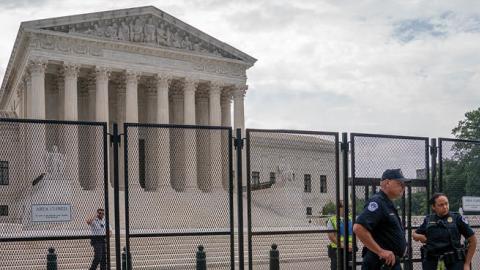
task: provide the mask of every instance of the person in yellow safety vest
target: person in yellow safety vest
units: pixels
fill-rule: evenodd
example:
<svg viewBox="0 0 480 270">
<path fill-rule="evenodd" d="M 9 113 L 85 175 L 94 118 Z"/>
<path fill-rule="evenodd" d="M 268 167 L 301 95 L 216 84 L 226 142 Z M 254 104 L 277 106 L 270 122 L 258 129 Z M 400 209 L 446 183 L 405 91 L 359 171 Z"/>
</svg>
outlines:
<svg viewBox="0 0 480 270">
<path fill-rule="evenodd" d="M 337 232 L 332 232 L 328 233 L 328 237 L 331 242 L 329 243 L 328 248 L 328 255 L 331 260 L 331 270 L 344 269 L 343 262 L 343 252 L 344 235 L 345 231 L 344 228 L 345 224 L 343 218 L 344 212 L 344 208 L 343 201 L 340 201 L 339 207 L 340 213 L 340 243 L 337 243 Z M 352 258 L 352 218 L 349 214 L 348 227 L 348 250 L 347 257 L 350 262 Z M 327 221 L 327 230 L 333 230 L 337 231 L 337 216 L 335 215 L 330 217 Z M 341 256 L 339 268 L 337 268 L 337 250 L 339 246 L 340 256 Z"/>
</svg>

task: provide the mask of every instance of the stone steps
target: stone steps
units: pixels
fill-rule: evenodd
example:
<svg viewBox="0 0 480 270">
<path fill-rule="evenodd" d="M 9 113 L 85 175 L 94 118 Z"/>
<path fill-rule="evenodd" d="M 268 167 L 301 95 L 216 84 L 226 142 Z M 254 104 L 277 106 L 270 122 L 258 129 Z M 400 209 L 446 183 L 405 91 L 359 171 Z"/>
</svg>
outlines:
<svg viewBox="0 0 480 270">
<path fill-rule="evenodd" d="M 197 250 L 197 243 L 202 244 L 205 248 L 209 268 L 230 269 L 230 238 L 226 236 L 201 237 L 175 237 L 153 238 L 131 238 L 131 250 L 133 262 L 136 269 L 152 270 L 157 269 L 191 269 L 195 264 L 195 254 Z M 21 269 L 45 269 L 47 250 L 52 245 L 56 250 L 60 269 L 76 270 L 87 269 L 93 256 L 93 252 L 88 239 L 81 240 L 51 241 L 30 243 L 26 242 L 2 243 L 2 251 L 0 255 L 0 269 L 10 269 L 14 270 Z M 253 264 L 268 264 L 270 246 L 274 242 L 279 246 L 281 262 L 303 262 L 323 260 L 327 260 L 326 247 L 328 241 L 325 234 L 315 234 L 313 235 L 287 235 L 265 236 L 254 236 L 253 248 Z M 114 254 L 114 241 L 111 240 L 111 264 L 115 265 Z M 235 236 L 235 250 L 238 249 L 237 241 L 239 236 Z M 126 240 L 122 236 L 122 248 Z M 235 260 L 238 261 L 238 255 L 235 253 Z M 248 250 L 245 246 L 245 256 Z"/>
</svg>

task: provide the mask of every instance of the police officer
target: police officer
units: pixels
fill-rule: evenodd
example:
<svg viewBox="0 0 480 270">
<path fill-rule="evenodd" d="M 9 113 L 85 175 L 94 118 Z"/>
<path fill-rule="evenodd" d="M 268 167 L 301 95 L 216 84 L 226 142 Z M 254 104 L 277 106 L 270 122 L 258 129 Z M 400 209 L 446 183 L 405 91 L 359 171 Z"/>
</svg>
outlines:
<svg viewBox="0 0 480 270">
<path fill-rule="evenodd" d="M 110 227 L 108 231 L 106 229 L 106 225 L 105 212 L 103 208 L 99 208 L 96 215 L 86 220 L 91 229 L 92 235 L 90 243 L 94 250 L 94 257 L 91 265 L 89 269 L 92 270 L 96 270 L 99 264 L 101 270 L 106 270 L 107 266 L 106 259 L 106 238 L 111 234 Z"/>
<path fill-rule="evenodd" d="M 380 184 L 381 190 L 373 196 L 365 205 L 363 212 L 357 217 L 356 224 L 354 224 L 353 231 L 364 245 L 362 253 L 363 261 L 361 270 L 393 269 L 396 270 L 401 270 L 399 259 L 404 256 L 406 248 L 406 241 L 404 237 L 404 230 L 396 209 L 393 204 L 392 200 L 401 198 L 405 189 L 405 184 L 410 181 L 404 177 L 401 169 L 388 169 L 382 175 Z"/>
<path fill-rule="evenodd" d="M 340 243 L 337 243 L 337 232 L 332 232 L 328 233 L 328 237 L 330 241 L 328 248 L 328 255 L 331 261 L 331 270 L 344 269 L 343 264 L 343 257 L 344 251 L 343 247 L 345 230 L 345 223 L 343 219 L 344 212 L 344 208 L 343 201 L 340 201 L 339 207 L 340 213 L 339 227 L 340 231 Z M 352 219 L 349 215 L 348 226 L 348 248 L 347 257 L 350 262 L 352 253 Z M 337 231 L 337 216 L 333 214 L 327 221 L 327 229 Z M 337 268 L 337 251 L 340 255 L 340 266 L 341 267 Z"/>
<path fill-rule="evenodd" d="M 424 270 L 436 270 L 439 260 L 443 260 L 445 265 L 448 270 L 470 270 L 470 266 L 476 247 L 476 238 L 473 231 L 468 224 L 467 220 L 459 214 L 449 211 L 449 205 L 447 196 L 442 193 L 437 193 L 432 196 L 429 202 L 433 210 L 434 214 L 426 216 L 422 224 L 413 234 L 413 239 L 421 242 L 425 244 L 422 248 L 422 265 Z M 461 244 L 461 235 L 468 240 L 468 248 L 466 254 L 464 248 Z"/>
</svg>

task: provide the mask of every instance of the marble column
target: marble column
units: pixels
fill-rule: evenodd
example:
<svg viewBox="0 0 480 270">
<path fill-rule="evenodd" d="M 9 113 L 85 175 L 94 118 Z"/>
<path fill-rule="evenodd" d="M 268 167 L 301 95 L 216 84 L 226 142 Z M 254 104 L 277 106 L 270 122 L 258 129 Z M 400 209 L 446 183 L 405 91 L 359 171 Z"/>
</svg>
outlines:
<svg viewBox="0 0 480 270">
<path fill-rule="evenodd" d="M 26 100 L 25 105 L 26 103 L 25 110 L 25 118 L 31 118 L 33 117 L 32 110 L 32 86 L 30 73 L 28 73 L 24 80 L 25 82 L 25 89 L 26 93 L 25 94 Z"/>
<path fill-rule="evenodd" d="M 221 97 L 221 106 L 222 116 L 221 123 L 222 121 L 222 126 L 227 127 L 231 127 L 231 95 L 229 91 L 225 89 Z M 230 178 L 229 169 L 229 157 L 225 153 L 222 157 L 222 185 L 224 190 L 228 190 L 229 186 L 229 176 Z M 229 140 L 222 140 L 222 149 L 227 152 L 230 142 Z M 228 137 L 228 132 L 224 131 L 222 136 Z"/>
<path fill-rule="evenodd" d="M 77 84 L 79 72 L 79 66 L 72 64 L 66 64 L 64 67 L 64 77 L 65 75 L 64 82 L 64 114 L 63 119 L 69 121 L 78 121 L 78 94 Z"/>
<path fill-rule="evenodd" d="M 197 170 L 197 185 L 200 190 L 204 192 L 210 192 L 212 188 L 212 180 L 210 177 L 210 151 L 209 147 L 210 141 L 210 134 L 211 130 L 205 129 L 196 129 L 196 148 Z M 209 102 L 208 93 L 203 91 L 197 91 L 196 96 L 196 125 L 207 126 L 209 123 Z"/>
<path fill-rule="evenodd" d="M 109 100 L 108 96 L 109 92 L 109 78 L 111 73 L 109 69 L 105 67 L 96 67 L 95 72 L 95 121 L 109 123 Z M 95 188 L 96 187 L 101 189 L 104 188 L 103 183 L 104 175 L 103 166 L 98 166 L 98 164 L 103 164 L 104 160 L 102 159 L 103 155 L 103 135 L 99 128 L 90 133 L 89 136 L 94 143 L 92 146 L 91 157 L 93 162 L 90 167 L 92 171 L 93 176 L 88 186 Z M 109 159 L 107 154 L 107 164 L 109 164 Z M 109 128 L 107 125 L 107 131 Z M 107 172 L 109 174 L 108 169 Z"/>
<path fill-rule="evenodd" d="M 222 153 L 222 130 L 211 130 L 210 133 L 210 177 L 212 185 L 214 189 L 220 189 L 222 186 L 222 154 L 229 153 L 227 152 Z M 209 92 L 209 126 L 221 126 L 221 100 L 220 98 L 222 87 L 221 83 L 217 82 L 212 82 Z"/>
<path fill-rule="evenodd" d="M 45 73 L 47 66 L 47 61 L 41 59 L 31 60 L 29 68 L 31 80 L 32 106 L 32 118 L 37 119 L 45 119 L 46 114 L 45 105 Z"/>
<path fill-rule="evenodd" d="M 56 118 L 53 119 L 63 120 L 67 120 L 64 118 L 65 106 L 66 106 L 65 101 L 65 74 L 63 68 L 59 68 L 58 72 L 57 79 L 56 78 L 58 92 L 56 96 L 57 97 L 56 101 L 58 105 L 57 109 L 55 113 L 56 117 Z"/>
<path fill-rule="evenodd" d="M 196 129 L 184 129 L 184 149 L 185 167 L 184 165 L 185 173 L 185 189 L 188 191 L 192 190 L 197 189 L 197 170 Z M 185 80 L 184 91 L 184 125 L 196 125 L 196 119 L 195 110 L 196 112 L 195 103 L 195 94 L 198 82 L 190 77 Z"/>
<path fill-rule="evenodd" d="M 138 123 L 138 81 L 140 77 L 140 73 L 133 71 L 127 71 L 126 74 L 126 122 L 134 123 Z"/>
<path fill-rule="evenodd" d="M 158 157 L 160 157 L 159 150 L 161 137 L 158 135 L 162 133 L 163 128 L 151 127 L 142 128 L 142 138 L 144 139 L 145 159 L 145 191 L 156 191 L 158 187 L 159 179 L 160 178 L 159 173 L 163 168 L 158 165 L 159 161 Z M 146 118 L 145 116 L 146 123 L 152 124 L 156 122 L 157 105 L 156 96 L 156 81 L 149 78 L 144 92 L 145 96 Z"/>
<path fill-rule="evenodd" d="M 157 140 L 156 147 L 157 145 L 155 158 L 159 167 L 157 168 L 155 177 L 161 190 L 170 190 L 170 177 L 171 173 L 170 162 L 170 128 L 158 128 L 156 134 Z M 157 103 L 156 110 L 156 123 L 161 124 L 169 124 L 169 87 L 171 82 L 171 78 L 163 73 L 156 76 L 156 99 Z"/>
<path fill-rule="evenodd" d="M 234 128 L 235 130 L 239 128 L 242 130 L 242 135 L 244 135 L 245 129 L 244 107 L 244 98 L 246 93 L 247 87 L 246 85 L 240 85 L 242 86 L 237 86 L 233 92 L 234 108 Z"/>
<path fill-rule="evenodd" d="M 27 179 L 31 181 L 46 172 L 46 160 L 47 156 L 46 141 L 46 125 L 42 123 L 36 124 L 25 124 L 26 132 L 25 130 L 27 147 L 29 152 L 27 156 L 29 164 L 27 167 L 29 167 Z M 45 105 L 45 73 L 47 66 L 47 61 L 40 59 L 34 59 L 29 64 L 29 69 L 31 85 L 31 118 L 36 119 L 45 119 L 46 114 Z"/>
<path fill-rule="evenodd" d="M 157 111 L 156 122 L 159 124 L 169 124 L 169 87 L 171 80 L 168 76 L 159 74 L 156 78 L 157 80 L 156 88 L 157 87 L 156 91 L 157 103 Z"/>
<path fill-rule="evenodd" d="M 170 142 L 171 172 L 170 184 L 175 191 L 180 192 L 185 189 L 185 130 L 180 128 L 172 128 L 170 131 Z M 183 93 L 179 93 L 177 88 L 176 91 L 171 95 L 172 103 L 172 114 L 173 124 L 178 125 L 183 124 L 184 115 L 183 108 Z"/>
<path fill-rule="evenodd" d="M 139 151 L 139 145 L 140 133 L 138 127 L 129 127 L 128 132 L 128 173 L 128 177 L 129 187 L 133 185 L 140 185 L 140 179 L 139 162 L 140 158 Z M 138 123 L 138 81 L 140 78 L 140 73 L 135 71 L 127 70 L 125 75 L 126 79 L 126 98 L 125 102 L 126 106 L 125 115 L 125 123 Z"/>
<path fill-rule="evenodd" d="M 96 80 L 96 84 L 95 107 L 95 120 L 99 122 L 104 122 L 109 123 L 109 112 L 108 86 L 110 74 L 110 69 L 103 67 L 98 67 L 95 70 Z"/>
<path fill-rule="evenodd" d="M 124 133 L 124 129 L 123 131 L 126 115 L 126 84 L 124 80 L 118 82 L 116 91 L 116 95 L 117 113 L 116 118 L 120 133 Z M 124 152 L 124 147 L 123 145 L 118 149 L 119 161 L 119 188 L 123 191 L 125 187 Z"/>
<path fill-rule="evenodd" d="M 245 129 L 244 106 L 244 98 L 246 93 L 247 87 L 246 85 L 240 85 L 236 86 L 233 92 L 234 108 L 234 127 L 233 134 L 236 134 L 236 131 L 239 127 L 241 130 L 242 138 L 245 138 Z M 247 172 L 246 167 L 246 148 L 244 145 L 242 152 L 242 186 L 246 186 L 246 176 Z M 242 188 L 241 186 L 237 188 Z"/>
<path fill-rule="evenodd" d="M 87 102 L 87 119 L 90 121 L 96 121 L 96 86 L 96 78 L 94 73 L 93 73 L 89 75 L 87 83 L 87 97 L 88 95 Z"/>
<path fill-rule="evenodd" d="M 78 121 L 78 91 L 77 87 L 79 71 L 79 66 L 71 63 L 65 63 L 63 69 L 63 93 L 58 95 L 64 99 L 59 101 L 59 103 L 64 105 L 59 110 L 59 115 L 63 114 L 61 119 L 69 121 Z M 63 128 L 64 132 L 63 132 L 65 140 L 63 142 L 63 147 L 65 154 L 65 171 L 64 175 L 65 177 L 64 181 L 67 181 L 67 185 L 63 185 L 69 189 L 68 193 L 71 193 L 71 186 L 74 181 L 79 182 L 79 129 L 77 125 L 64 125 Z"/>
</svg>

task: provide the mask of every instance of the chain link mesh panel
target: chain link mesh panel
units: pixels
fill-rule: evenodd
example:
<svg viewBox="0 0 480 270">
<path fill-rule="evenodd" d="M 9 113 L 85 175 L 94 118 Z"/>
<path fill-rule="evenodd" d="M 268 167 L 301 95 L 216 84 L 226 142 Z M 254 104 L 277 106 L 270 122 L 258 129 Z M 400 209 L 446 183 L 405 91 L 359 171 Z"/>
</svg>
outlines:
<svg viewBox="0 0 480 270">
<path fill-rule="evenodd" d="M 126 124 L 126 151 L 125 155 L 128 180 L 128 195 L 127 200 L 128 230 L 127 239 L 133 260 L 133 267 L 166 266 L 181 266 L 190 268 L 194 266 L 195 252 L 198 245 L 204 245 L 207 252 L 207 263 L 223 268 L 230 268 L 233 255 L 231 247 L 233 238 L 231 171 L 231 130 L 224 128 L 211 128 L 171 126 L 134 125 Z"/>
<path fill-rule="evenodd" d="M 365 203 L 372 195 L 380 190 L 379 186 L 381 177 L 383 173 L 386 169 L 401 169 L 406 178 L 412 179 L 411 187 L 411 191 L 405 190 L 405 196 L 401 199 L 394 201 L 403 224 L 407 229 L 408 221 L 408 203 L 411 197 L 412 204 L 411 211 L 411 225 L 413 230 L 422 224 L 424 216 L 428 213 L 429 179 L 429 149 L 428 138 L 361 134 L 351 134 L 351 179 L 353 179 L 353 184 L 350 198 L 354 207 L 349 210 L 356 216 L 363 211 Z M 416 243 L 412 243 L 412 259 L 420 259 L 419 249 L 420 245 Z M 360 251 L 363 246 L 360 241 L 355 241 Z M 419 263 L 414 263 L 414 270 L 421 266 Z M 356 259 L 361 262 L 361 256 L 357 253 Z"/>
<path fill-rule="evenodd" d="M 329 216 L 336 214 L 338 166 L 338 133 L 247 130 L 247 167 L 249 235 L 249 257 L 252 269 L 259 269 L 268 268 L 268 253 L 272 244 L 276 243 L 280 252 L 280 263 L 282 268 L 293 269 L 325 269 L 329 267 L 330 261 L 326 255 L 328 241 L 326 221 Z M 290 234 L 293 232 L 305 232 L 298 234 Z"/>
<path fill-rule="evenodd" d="M 60 269 L 71 264 L 80 265 L 69 269 L 85 269 L 93 257 L 93 250 L 89 243 L 91 231 L 85 220 L 95 215 L 98 208 L 106 208 L 108 216 L 107 198 L 108 194 L 105 189 L 106 177 L 104 166 L 106 161 L 105 150 L 106 125 L 100 124 L 46 121 L 11 120 L 1 119 L 0 124 L 0 193 L 0 207 L 5 211 L 0 211 L 0 241 L 4 242 L 0 254 L 0 269 L 39 269 L 46 266 L 47 248 L 53 247 L 57 250 Z"/>
<path fill-rule="evenodd" d="M 480 227 L 480 141 L 473 141 L 441 138 L 439 141 L 439 174 L 440 190 L 448 196 L 450 211 L 459 212 L 465 216 L 477 235 Z M 476 269 L 480 267 L 480 257 L 477 249 L 472 264 L 472 269 Z"/>
</svg>

